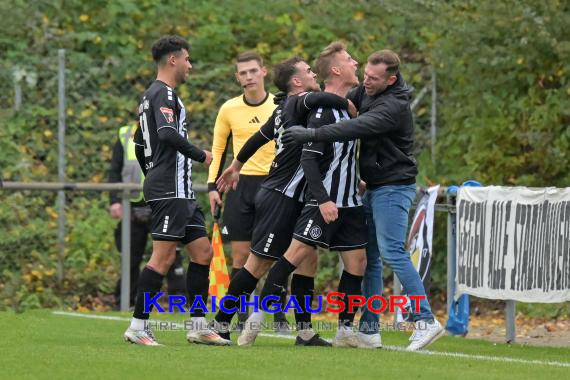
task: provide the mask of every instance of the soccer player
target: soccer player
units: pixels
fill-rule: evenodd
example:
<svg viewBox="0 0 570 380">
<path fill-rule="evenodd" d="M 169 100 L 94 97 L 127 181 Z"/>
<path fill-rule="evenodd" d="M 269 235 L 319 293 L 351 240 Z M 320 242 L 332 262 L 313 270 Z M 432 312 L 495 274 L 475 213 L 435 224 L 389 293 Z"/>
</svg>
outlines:
<svg viewBox="0 0 570 380">
<path fill-rule="evenodd" d="M 214 214 L 216 206 L 221 207 L 223 202 L 215 184 L 223 169 L 230 138 L 234 155 L 242 149 L 244 143 L 269 119 L 275 109 L 274 96 L 265 89 L 265 80 L 267 70 L 260 55 L 252 51 L 242 53 L 237 57 L 235 77 L 244 94 L 228 100 L 220 107 L 213 130 L 212 163 L 209 169 L 208 190 L 212 215 Z M 248 161 L 241 170 L 239 183 L 236 190 L 227 194 L 223 214 L 222 236 L 231 242 L 232 269 L 230 279 L 245 263 L 250 251 L 252 232 L 255 215 L 254 199 L 258 189 L 267 175 L 276 150 L 273 145 L 268 144 L 261 147 Z M 283 313 L 277 313 L 274 317 L 284 331 L 288 331 L 288 325 Z M 247 318 L 246 313 L 239 314 L 241 322 Z"/>
<path fill-rule="evenodd" d="M 409 294 L 419 296 L 426 295 L 422 282 L 405 249 L 405 241 L 408 224 L 408 213 L 415 196 L 415 184 L 417 172 L 417 165 L 412 153 L 413 143 L 413 119 L 410 107 L 411 91 L 399 71 L 400 59 L 394 51 L 380 50 L 370 55 L 364 71 L 364 82 L 352 94 L 360 113 L 357 118 L 314 130 L 308 130 L 302 127 L 293 127 L 284 133 L 283 139 L 292 143 L 315 141 L 330 142 L 360 139 L 359 167 L 367 188 L 364 198 L 370 241 L 367 251 L 367 266 L 364 278 L 363 293 L 366 298 L 382 294 L 383 260 L 390 265 Z M 407 349 L 413 351 L 421 349 L 434 342 L 446 332 L 434 316 L 427 298 L 419 301 L 419 313 L 413 313 L 414 322 L 425 324 L 425 328 L 416 330 Z M 364 308 L 359 339 L 380 343 L 377 327 L 379 315 Z M 373 308 L 379 308 L 379 303 Z"/>
<path fill-rule="evenodd" d="M 177 243 L 181 242 L 186 246 L 191 259 L 187 272 L 187 291 L 191 305 L 199 295 L 205 301 L 208 294 L 209 278 L 209 265 L 213 254 L 206 230 L 203 215 L 196 202 L 192 188 L 191 168 L 194 161 L 202 162 L 207 167 L 211 162 L 211 153 L 196 147 L 187 141 L 187 130 L 186 109 L 174 90 L 180 84 L 185 82 L 192 67 L 189 58 L 189 44 L 179 36 L 164 36 L 152 45 L 152 56 L 157 65 L 157 78 L 144 93 L 139 108 L 140 127 L 135 134 L 137 158 L 145 175 L 143 190 L 145 199 L 151 208 L 153 248 L 151 257 L 140 275 L 133 317 L 124 337 L 126 341 L 137 344 L 155 346 L 159 345 L 148 325 L 149 313 L 144 310 L 145 292 L 150 300 L 161 288 L 164 276 L 174 261 Z M 198 309 L 190 313 L 194 328 L 186 334 L 189 342 L 216 345 L 228 345 L 232 343 L 222 338 L 215 332 L 208 329 L 203 310 Z"/>
<path fill-rule="evenodd" d="M 145 254 L 147 240 L 151 227 L 151 209 L 145 202 L 142 192 L 132 192 L 130 200 L 131 205 L 130 238 L 130 291 L 129 304 L 134 307 L 138 281 L 141 270 L 140 265 Z M 143 183 L 144 178 L 135 154 L 134 134 L 138 126 L 138 122 L 126 124 L 119 129 L 118 137 L 113 148 L 109 176 L 109 183 L 123 182 L 128 183 Z M 167 278 L 168 294 L 186 296 L 186 285 L 184 269 L 181 254 L 177 248 L 176 259 L 166 276 Z M 110 215 L 115 219 L 121 219 L 123 211 L 119 192 L 110 192 Z M 121 236 L 122 220 L 117 225 L 114 232 L 115 243 L 118 251 L 121 252 Z M 120 305 L 121 279 L 119 279 L 115 289 L 115 297 L 117 311 Z"/>
<path fill-rule="evenodd" d="M 343 143 L 325 144 L 308 144 L 302 148 L 301 164 L 309 189 L 305 199 L 307 200 L 295 225 L 293 238 L 287 251 L 270 271 L 260 297 L 279 295 L 286 289 L 286 280 L 289 274 L 302 264 L 307 253 L 317 245 L 341 252 L 341 257 L 345 266 L 339 286 L 339 292 L 345 293 L 345 299 L 352 295 L 360 295 L 361 283 L 365 268 L 365 247 L 367 242 L 365 218 L 357 187 L 358 181 L 356 170 L 356 140 Z M 333 43 L 324 49 L 317 60 L 317 70 L 325 82 L 325 92 L 346 96 L 347 92 L 359 83 L 356 75 L 357 63 L 340 43 Z M 360 346 L 352 329 L 355 312 L 344 310 L 339 315 L 339 328 L 333 345 L 343 347 L 355 347 Z M 308 128 L 317 128 L 322 125 L 351 118 L 346 111 L 328 107 L 321 107 L 311 111 L 308 120 Z M 238 345 L 252 345 L 258 332 L 251 328 L 253 323 L 260 321 L 261 316 L 254 314 L 247 320 L 245 329 L 238 340 Z M 302 339 L 307 340 L 314 333 L 311 328 L 303 331 Z M 302 313 L 306 324 L 310 323 L 310 313 Z M 304 296 L 299 301 L 303 306 Z"/>
<path fill-rule="evenodd" d="M 280 142 L 280 137 L 284 130 L 297 122 L 304 123 L 309 111 L 320 104 L 347 109 L 349 101 L 336 95 L 317 92 L 307 92 L 320 90 L 310 66 L 300 58 L 294 57 L 274 66 L 274 81 L 277 87 L 288 94 L 287 99 L 280 105 L 266 124 L 253 136 L 248 140 L 232 164 L 218 180 L 219 188 L 225 191 L 235 186 L 240 178 L 239 173 L 242 166 L 259 147 L 275 139 L 277 150 L 268 176 L 262 184 L 256 198 L 256 217 L 253 233 L 251 253 L 245 265 L 234 277 L 230 283 L 228 294 L 237 297 L 241 295 L 248 296 L 255 288 L 259 280 L 277 259 L 282 256 L 290 243 L 296 220 L 303 206 L 305 183 L 302 168 L 300 164 L 301 146 L 283 146 Z M 293 276 L 291 284 L 293 294 L 299 295 L 312 294 L 317 261 L 317 256 L 314 247 L 307 246 L 305 254 L 308 258 L 297 270 Z M 311 346 L 326 346 L 331 345 L 316 334 L 305 334 L 300 330 L 296 343 Z M 220 311 L 214 319 L 220 324 L 231 322 L 233 314 Z M 239 303 L 225 301 L 226 308 L 239 307 Z M 296 321 L 300 324 L 299 316 L 296 312 Z"/>
</svg>

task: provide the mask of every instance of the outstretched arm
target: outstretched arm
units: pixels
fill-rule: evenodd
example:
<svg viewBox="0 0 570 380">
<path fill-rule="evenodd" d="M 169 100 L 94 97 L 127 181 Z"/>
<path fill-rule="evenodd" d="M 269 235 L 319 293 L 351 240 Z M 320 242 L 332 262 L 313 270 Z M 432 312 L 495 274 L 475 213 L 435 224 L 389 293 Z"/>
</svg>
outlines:
<svg viewBox="0 0 570 380">
<path fill-rule="evenodd" d="M 275 118 L 278 113 L 278 107 L 265 124 L 253 135 L 245 143 L 230 166 L 216 179 L 217 190 L 222 192 L 227 191 L 230 189 L 236 189 L 238 184 L 240 171 L 244 164 L 264 145 L 273 140 L 275 132 Z"/>
<path fill-rule="evenodd" d="M 169 145 L 185 156 L 193 160 L 204 163 L 207 159 L 207 152 L 197 147 L 192 144 L 186 139 L 181 136 L 174 128 L 167 127 L 163 127 L 158 129 L 158 137 L 160 140 L 162 142 Z"/>
<path fill-rule="evenodd" d="M 350 140 L 377 136 L 388 132 L 392 130 L 396 127 L 396 121 L 391 113 L 384 111 L 378 112 L 368 112 L 354 119 L 341 121 L 333 125 L 326 126 L 315 131 L 315 141 L 346 141 Z"/>
<path fill-rule="evenodd" d="M 333 125 L 329 125 L 318 129 L 307 129 L 296 126 L 290 128 L 285 131 L 281 140 L 286 144 L 297 143 L 303 143 L 311 141 L 320 141 L 324 142 L 345 141 L 351 140 L 359 138 L 376 137 L 392 130 L 396 127 L 397 123 L 392 114 L 385 109 L 372 110 L 353 119 L 341 121 Z"/>
<path fill-rule="evenodd" d="M 331 108 L 348 110 L 349 114 L 353 117 L 357 117 L 357 111 L 355 106 L 352 101 L 347 100 L 347 99 L 331 93 L 325 92 L 309 92 L 299 96 L 301 96 L 303 101 L 298 103 L 304 108 L 297 110 L 298 114 L 305 113 L 312 109 L 320 107 L 327 108 Z"/>
<path fill-rule="evenodd" d="M 151 100 L 152 104 L 152 108 L 157 125 L 157 134 L 160 141 L 165 144 L 175 149 L 186 157 L 209 165 L 208 158 L 208 154 L 202 150 L 189 143 L 187 139 L 181 136 L 178 131 L 177 119 L 174 116 L 178 107 L 177 102 L 177 98 L 164 87 Z M 142 122 L 147 119 L 144 114 Z M 141 125 L 142 128 L 149 128 L 145 125 Z"/>
<path fill-rule="evenodd" d="M 217 187 L 218 191 L 222 192 L 226 192 L 231 189 L 236 190 L 239 180 L 239 176 L 242 166 L 243 168 L 243 163 L 235 159 L 234 159 L 231 164 L 221 175 L 216 182 Z"/>
<path fill-rule="evenodd" d="M 346 109 L 348 108 L 348 100 L 335 94 L 327 92 L 309 92 L 304 95 L 302 95 L 303 99 L 302 103 L 306 109 L 311 109 L 319 107 L 329 108 Z"/>
</svg>

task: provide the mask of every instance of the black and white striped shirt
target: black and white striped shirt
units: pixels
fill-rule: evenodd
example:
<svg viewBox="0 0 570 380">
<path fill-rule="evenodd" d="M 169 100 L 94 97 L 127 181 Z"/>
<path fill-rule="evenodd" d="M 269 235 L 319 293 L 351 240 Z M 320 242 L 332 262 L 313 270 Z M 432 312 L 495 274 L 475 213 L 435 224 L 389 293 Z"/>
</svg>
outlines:
<svg viewBox="0 0 570 380">
<path fill-rule="evenodd" d="M 303 148 L 302 159 L 303 165 L 318 163 L 320 179 L 312 178 L 310 171 L 305 170 L 308 187 L 306 202 L 310 205 L 317 205 L 330 200 L 340 208 L 345 207 L 355 207 L 363 205 L 358 194 L 358 177 L 356 167 L 357 159 L 356 155 L 357 149 L 357 140 L 350 141 L 329 143 L 314 142 L 305 144 Z M 307 128 L 317 128 L 351 118 L 345 110 L 326 108 L 318 108 L 309 114 Z"/>
<path fill-rule="evenodd" d="M 156 200 L 176 198 L 191 199 L 195 198 L 192 186 L 191 174 L 192 170 L 192 160 L 158 138 L 158 131 L 163 128 L 173 128 L 182 138 L 187 139 L 187 124 L 185 107 L 172 88 L 161 81 L 155 80 L 145 92 L 139 106 L 139 119 L 141 133 L 135 134 L 135 144 L 144 145 L 145 166 L 147 171 L 144 184 L 143 191 L 147 202 Z"/>
<path fill-rule="evenodd" d="M 302 145 L 283 145 L 281 142 L 281 136 L 284 130 L 294 125 L 305 125 L 310 110 L 318 104 L 341 104 L 346 101 L 339 97 L 331 94 L 323 93 L 314 93 L 310 92 L 299 96 L 289 96 L 286 101 L 277 108 L 274 112 L 272 124 L 264 125 L 260 131 L 267 140 L 275 139 L 276 145 L 276 155 L 272 163 L 268 176 L 263 183 L 262 187 L 277 191 L 290 198 L 296 199 L 301 202 L 304 201 L 306 185 L 303 170 L 300 163 Z"/>
</svg>

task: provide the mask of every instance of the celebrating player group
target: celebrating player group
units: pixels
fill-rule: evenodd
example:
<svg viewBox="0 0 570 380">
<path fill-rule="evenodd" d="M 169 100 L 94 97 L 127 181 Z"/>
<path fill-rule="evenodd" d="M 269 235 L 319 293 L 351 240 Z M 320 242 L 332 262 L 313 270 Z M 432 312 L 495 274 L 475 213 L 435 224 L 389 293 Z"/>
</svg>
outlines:
<svg viewBox="0 0 570 380">
<path fill-rule="evenodd" d="M 232 274 L 226 302 L 210 324 L 203 310 L 195 307 L 190 314 L 192 327 L 187 333 L 188 342 L 222 346 L 231 345 L 229 326 L 241 301 L 252 294 L 263 276 L 267 275 L 259 297 L 285 305 L 290 280 L 290 292 L 297 299 L 308 300 L 295 309 L 296 345 L 365 348 L 382 348 L 377 300 L 366 303 L 361 309 L 359 328 L 354 327 L 356 309 L 347 308 L 339 312 L 336 334 L 331 344 L 314 331 L 307 306 L 313 298 L 318 258 L 316 246 L 339 252 L 344 265 L 338 288 L 345 300 L 361 297 L 381 299 L 383 263 L 388 263 L 412 298 L 413 320 L 416 326 L 407 349 L 413 351 L 426 347 L 444 334 L 444 330 L 433 314 L 421 280 L 405 248 L 409 210 L 416 194 L 417 165 L 412 153 L 413 139 L 413 120 L 410 107 L 411 91 L 400 73 L 400 58 L 391 50 L 381 50 L 371 53 L 364 68 L 363 83 L 358 82 L 358 63 L 341 42 L 332 42 L 316 58 L 313 69 L 305 59 L 293 57 L 274 65 L 273 80 L 280 92 L 276 97 L 265 89 L 266 68 L 256 52 L 244 52 L 237 57 L 235 78 L 244 93 L 229 100 L 220 108 L 214 128 L 214 139 L 211 151 L 196 147 L 189 140 L 186 108 L 174 89 L 187 80 L 191 69 L 189 44 L 179 36 L 164 36 L 154 43 L 151 54 L 157 65 L 157 77 L 140 98 L 139 127 L 135 134 L 136 156 L 145 175 L 143 194 L 152 211 L 153 253 L 140 276 L 132 321 L 124 335 L 125 341 L 143 345 L 160 346 L 149 325 L 149 312 L 143 302 L 159 293 L 164 277 L 175 259 L 177 243 L 185 245 L 190 258 L 187 274 L 188 303 L 208 297 L 209 267 L 213 254 L 207 235 L 203 213 L 197 205 L 192 187 L 192 165 L 197 162 L 209 167 L 208 190 L 212 213 L 225 202 L 222 233 L 232 246 Z M 259 330 L 251 326 L 264 321 L 265 315 L 260 311 L 240 315 L 238 346 L 253 346 Z M 285 315 L 278 313 L 273 317 L 282 334 L 289 329 Z M 234 159 L 224 172 L 224 161 L 231 137 Z M 321 91 L 317 78 L 325 85 Z"/>
</svg>

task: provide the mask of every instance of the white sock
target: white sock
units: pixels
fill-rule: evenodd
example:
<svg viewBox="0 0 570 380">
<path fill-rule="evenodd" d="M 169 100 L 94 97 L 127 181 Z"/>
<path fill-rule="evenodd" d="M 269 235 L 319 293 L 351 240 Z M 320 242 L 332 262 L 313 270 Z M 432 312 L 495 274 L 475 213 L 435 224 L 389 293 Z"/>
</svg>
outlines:
<svg viewBox="0 0 570 380">
<path fill-rule="evenodd" d="M 130 327 L 131 329 L 136 330 L 144 330 L 146 326 L 146 322 L 148 322 L 148 320 L 138 319 L 133 317 L 131 320 Z"/>
<path fill-rule="evenodd" d="M 352 335 L 354 334 L 352 327 L 341 325 L 338 326 L 337 335 L 335 336 L 340 337 L 342 337 Z"/>
<path fill-rule="evenodd" d="M 253 312 L 249 317 L 246 322 L 251 323 L 260 323 L 264 321 L 265 317 L 265 312 L 261 311 L 257 311 L 259 312 Z"/>
<path fill-rule="evenodd" d="M 302 339 L 305 341 L 307 341 L 311 339 L 316 335 L 314 331 L 311 329 L 302 329 L 304 330 L 299 330 L 297 335 Z"/>
<path fill-rule="evenodd" d="M 192 326 L 192 330 L 195 331 L 203 330 L 207 328 L 208 327 L 208 323 L 205 317 L 191 317 Z"/>
</svg>

